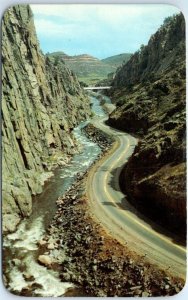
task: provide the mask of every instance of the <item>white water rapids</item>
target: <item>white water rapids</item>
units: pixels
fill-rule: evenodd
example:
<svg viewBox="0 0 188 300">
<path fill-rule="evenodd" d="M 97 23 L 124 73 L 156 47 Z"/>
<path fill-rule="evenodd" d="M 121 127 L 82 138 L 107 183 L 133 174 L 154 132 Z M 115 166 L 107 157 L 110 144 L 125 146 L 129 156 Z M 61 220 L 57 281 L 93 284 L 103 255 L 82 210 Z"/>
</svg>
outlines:
<svg viewBox="0 0 188 300">
<path fill-rule="evenodd" d="M 45 232 L 46 227 L 49 225 L 56 211 L 56 206 L 55 202 L 59 196 L 62 196 L 75 180 L 78 173 L 86 170 L 98 156 L 101 151 L 99 147 L 94 143 L 88 140 L 81 131 L 81 128 L 85 126 L 86 122 L 78 126 L 74 131 L 75 136 L 77 140 L 82 146 L 82 152 L 75 155 L 74 156 L 69 164 L 55 170 L 54 175 L 44 186 L 43 192 L 39 195 L 35 197 L 33 204 L 33 212 L 30 217 L 22 221 L 15 233 L 10 234 L 5 237 L 3 242 L 4 254 L 5 274 L 8 279 L 8 289 L 11 293 L 19 295 L 22 290 L 27 288 L 33 284 L 35 285 L 35 293 L 40 296 L 47 297 L 56 297 L 64 295 L 64 294 L 68 288 L 73 287 L 73 283 L 61 282 L 58 272 L 46 268 L 37 263 L 38 249 L 37 243 L 41 240 Z M 101 107 L 98 99 L 94 97 L 91 97 L 92 109 L 96 116 L 105 116 L 105 114 Z M 27 276 L 31 278 L 28 282 Z"/>
</svg>

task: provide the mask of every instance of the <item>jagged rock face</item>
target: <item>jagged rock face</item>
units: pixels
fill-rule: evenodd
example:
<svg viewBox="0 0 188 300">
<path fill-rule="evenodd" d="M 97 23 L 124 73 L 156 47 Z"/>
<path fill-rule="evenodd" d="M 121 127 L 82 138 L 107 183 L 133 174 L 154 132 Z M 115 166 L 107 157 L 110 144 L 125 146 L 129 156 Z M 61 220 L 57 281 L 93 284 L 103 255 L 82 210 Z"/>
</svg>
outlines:
<svg viewBox="0 0 188 300">
<path fill-rule="evenodd" d="M 3 149 L 3 232 L 14 231 L 21 218 L 30 214 L 32 210 L 32 195 L 42 192 L 42 186 L 45 176 L 45 171 L 50 169 L 53 165 L 57 164 L 58 160 L 74 153 L 76 148 L 76 143 L 73 136 L 72 131 L 75 126 L 90 115 L 90 108 L 88 99 L 81 88 L 75 75 L 60 61 L 55 62 L 45 58 L 40 49 L 35 30 L 32 13 L 29 6 L 25 5 L 19 5 L 9 8 L 3 17 L 2 31 L 3 35 L 2 54 L 3 63 L 2 70 L 3 95 L 2 100 L 2 127 Z"/>
<path fill-rule="evenodd" d="M 185 108 L 185 25 L 183 16 L 181 14 L 172 18 L 168 23 L 163 25 L 151 38 L 147 46 L 143 47 L 141 51 L 134 54 L 127 64 L 122 67 L 117 74 L 113 83 L 112 100 L 117 103 L 117 108 L 110 116 L 109 123 L 114 126 L 137 135 L 141 138 L 133 156 L 129 161 L 124 171 L 123 178 L 123 185 L 133 202 L 146 207 L 152 207 L 164 215 L 165 223 L 169 223 L 169 227 L 176 225 L 185 223 L 186 218 L 185 171 L 185 152 L 186 154 L 185 142 L 186 117 Z"/>
<path fill-rule="evenodd" d="M 157 76 L 161 77 L 161 74 L 175 68 L 181 61 L 182 55 L 185 55 L 185 23 L 183 15 L 176 15 L 172 20 L 161 26 L 161 27 L 155 34 L 151 36 L 147 46 L 142 46 L 140 50 L 136 52 L 122 68 L 118 72 L 113 83 L 114 87 L 124 87 L 130 85 L 132 86 L 138 83 L 148 80 L 152 80 L 153 76 L 155 79 Z"/>
</svg>

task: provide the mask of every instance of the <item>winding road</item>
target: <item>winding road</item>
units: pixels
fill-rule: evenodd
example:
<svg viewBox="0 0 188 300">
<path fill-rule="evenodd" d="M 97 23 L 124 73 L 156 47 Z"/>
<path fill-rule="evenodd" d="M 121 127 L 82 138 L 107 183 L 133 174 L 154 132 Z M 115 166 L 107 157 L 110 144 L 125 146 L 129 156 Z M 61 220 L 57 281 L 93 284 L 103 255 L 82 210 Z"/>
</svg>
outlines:
<svg viewBox="0 0 188 300">
<path fill-rule="evenodd" d="M 92 212 L 101 224 L 106 228 L 108 232 L 122 243 L 126 244 L 132 250 L 139 254 L 147 257 L 149 261 L 157 265 L 164 270 L 169 270 L 172 274 L 185 278 L 186 274 L 186 249 L 183 247 L 177 244 L 170 238 L 164 234 L 161 234 L 161 229 L 157 230 L 157 225 L 147 221 L 145 217 L 136 211 L 136 209 L 126 200 L 126 196 L 122 193 L 119 184 L 119 176 L 124 165 L 133 152 L 137 141 L 134 137 L 121 131 L 112 128 L 104 124 L 104 118 L 92 122 L 95 127 L 97 127 L 111 136 L 115 137 L 115 143 L 108 156 L 103 157 L 94 167 L 89 174 L 87 185 L 87 193 Z"/>
</svg>

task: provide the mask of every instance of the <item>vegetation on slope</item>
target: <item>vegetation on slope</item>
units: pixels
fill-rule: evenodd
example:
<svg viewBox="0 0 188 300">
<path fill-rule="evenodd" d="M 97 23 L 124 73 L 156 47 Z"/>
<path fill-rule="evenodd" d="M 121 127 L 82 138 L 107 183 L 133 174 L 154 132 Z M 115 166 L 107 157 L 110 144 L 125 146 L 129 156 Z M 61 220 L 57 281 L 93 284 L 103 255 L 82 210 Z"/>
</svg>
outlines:
<svg viewBox="0 0 188 300">
<path fill-rule="evenodd" d="M 114 126 L 135 134 L 140 137 L 138 146 L 136 148 L 133 156 L 128 163 L 124 171 L 122 178 L 122 185 L 129 195 L 133 203 L 146 211 L 149 207 L 154 209 L 153 217 L 156 219 L 164 220 L 163 224 L 171 229 L 175 228 L 183 231 L 186 219 L 185 170 L 185 129 L 186 125 L 185 104 L 185 23 L 182 13 L 167 19 L 159 30 L 151 37 L 147 46 L 142 46 L 117 73 L 113 83 L 112 97 L 118 108 L 110 116 L 109 123 Z M 151 217 L 151 211 L 149 208 L 149 213 Z"/>
<path fill-rule="evenodd" d="M 77 75 L 80 81 L 88 85 L 94 85 L 98 82 L 107 79 L 109 74 L 111 74 L 115 73 L 117 69 L 122 63 L 127 61 L 130 57 L 130 54 L 122 54 L 114 56 L 101 60 L 90 55 L 86 54 L 71 56 L 68 55 L 63 52 L 59 51 L 59 52 L 48 53 L 47 56 L 52 58 L 54 59 L 61 58 L 70 69 L 74 71 Z"/>
<path fill-rule="evenodd" d="M 101 60 L 101 61 L 105 63 L 113 66 L 117 68 L 123 64 L 125 64 L 130 58 L 132 54 L 130 53 L 124 53 L 120 54 L 109 57 L 106 58 Z"/>
</svg>

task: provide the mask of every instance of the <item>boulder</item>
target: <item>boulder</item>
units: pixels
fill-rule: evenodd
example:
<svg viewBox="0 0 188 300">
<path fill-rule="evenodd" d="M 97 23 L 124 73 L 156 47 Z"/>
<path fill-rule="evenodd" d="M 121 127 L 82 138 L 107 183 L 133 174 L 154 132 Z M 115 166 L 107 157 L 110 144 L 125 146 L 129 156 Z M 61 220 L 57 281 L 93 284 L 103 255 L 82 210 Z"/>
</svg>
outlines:
<svg viewBox="0 0 188 300">
<path fill-rule="evenodd" d="M 40 263 L 45 266 L 48 267 L 50 267 L 53 261 L 51 257 L 48 255 L 40 255 L 38 258 L 39 263 Z"/>
</svg>

